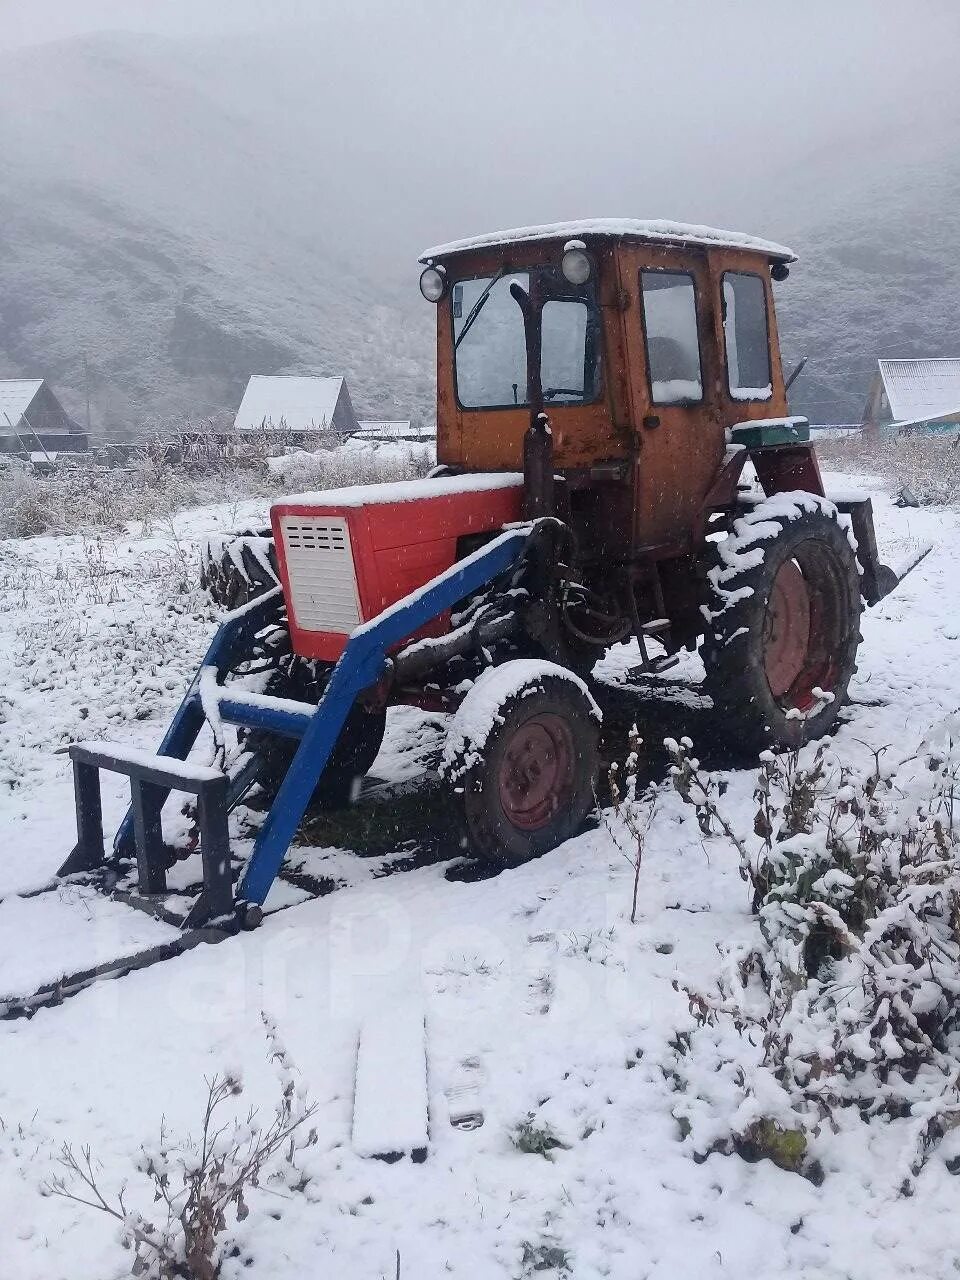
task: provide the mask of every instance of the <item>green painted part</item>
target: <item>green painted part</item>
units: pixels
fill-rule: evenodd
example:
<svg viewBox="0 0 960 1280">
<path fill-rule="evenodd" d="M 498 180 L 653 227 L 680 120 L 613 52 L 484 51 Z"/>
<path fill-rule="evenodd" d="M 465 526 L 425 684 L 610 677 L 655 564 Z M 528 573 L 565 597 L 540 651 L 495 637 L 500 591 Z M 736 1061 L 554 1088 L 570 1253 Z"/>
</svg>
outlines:
<svg viewBox="0 0 960 1280">
<path fill-rule="evenodd" d="M 746 426 L 738 428 L 734 433 L 734 442 L 743 445 L 748 449 L 810 441 L 810 430 L 808 424 L 795 424 L 777 423 L 752 427 Z"/>
</svg>

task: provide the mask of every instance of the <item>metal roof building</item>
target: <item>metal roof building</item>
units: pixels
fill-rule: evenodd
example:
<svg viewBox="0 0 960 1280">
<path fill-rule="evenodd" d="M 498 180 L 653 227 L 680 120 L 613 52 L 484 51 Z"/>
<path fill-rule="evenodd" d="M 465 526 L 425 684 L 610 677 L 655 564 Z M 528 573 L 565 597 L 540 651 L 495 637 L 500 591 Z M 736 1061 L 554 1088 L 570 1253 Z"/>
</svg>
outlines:
<svg viewBox="0 0 960 1280">
<path fill-rule="evenodd" d="M 70 418 L 57 398 L 43 379 L 0 379 L 0 453 L 73 452 L 87 450 L 89 443 L 88 438 L 77 423 Z"/>
<path fill-rule="evenodd" d="M 345 379 L 341 376 L 325 377 L 302 375 L 251 375 L 236 415 L 234 426 L 238 430 L 285 430 L 293 432 L 333 432 L 346 435 L 357 431 L 359 427 Z"/>
<path fill-rule="evenodd" d="M 949 429 L 960 423 L 960 358 L 933 358 L 929 359 L 880 359 L 871 385 L 863 420 L 864 427 L 901 427 L 939 429 Z"/>
</svg>

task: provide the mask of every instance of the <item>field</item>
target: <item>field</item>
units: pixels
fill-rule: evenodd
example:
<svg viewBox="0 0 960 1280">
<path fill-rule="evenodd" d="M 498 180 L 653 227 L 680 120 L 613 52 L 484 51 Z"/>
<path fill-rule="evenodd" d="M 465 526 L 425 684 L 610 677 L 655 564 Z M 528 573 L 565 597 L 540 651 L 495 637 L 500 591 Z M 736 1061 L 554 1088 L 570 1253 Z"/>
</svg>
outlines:
<svg viewBox="0 0 960 1280">
<path fill-rule="evenodd" d="M 221 1274 L 269 1276 L 415 1277 L 572 1276 L 578 1280 L 769 1275 L 866 1280 L 954 1276 L 960 1263 L 956 1134 L 949 1131 L 914 1174 L 918 1120 L 840 1114 L 808 1137 L 816 1178 L 684 1141 L 684 1093 L 704 1099 L 698 1123 L 723 1132 L 731 1118 L 711 1088 L 685 990 L 713 989 L 720 949 L 756 941 L 757 927 L 732 843 L 704 826 L 669 784 L 662 738 L 688 734 L 740 838 L 751 839 L 757 766 L 724 751 L 694 655 L 662 678 L 635 677 L 636 649 L 619 645 L 594 672 L 608 723 L 605 756 L 622 760 L 631 721 L 644 737 L 641 778 L 660 787 L 640 870 L 637 921 L 630 923 L 633 870 L 611 815 L 543 859 L 497 873 L 464 857 L 434 771 L 445 732 L 443 716 L 393 708 L 384 747 L 355 809 L 310 820 L 289 867 L 328 892 L 305 902 L 292 879 L 277 884 L 275 911 L 260 930 L 85 991 L 28 1020 L 0 1021 L 0 1219 L 5 1274 L 21 1280 L 104 1280 L 130 1273 L 118 1220 L 48 1192 L 63 1144 L 90 1149 L 97 1182 L 108 1199 L 125 1185 L 126 1209 L 157 1214 L 140 1147 L 156 1151 L 161 1131 L 198 1134 L 210 1078 L 244 1079 L 237 1115 L 254 1106 L 268 1124 L 287 1079 L 312 1103 L 316 1141 L 296 1154 L 297 1177 L 280 1172 L 249 1191 L 249 1214 L 228 1230 L 234 1245 Z M 74 840 L 73 794 L 65 745 L 82 737 L 153 747 L 215 628 L 215 613 L 197 588 L 198 544 L 210 531 L 264 520 L 263 496 L 167 509 L 110 531 L 49 533 L 2 542 L 0 640 L 0 998 L 166 930 L 82 890 L 64 890 L 54 907 L 24 895 L 48 881 Z M 899 760 L 917 753 L 927 731 L 960 706 L 960 621 L 955 588 L 960 516 L 949 504 L 900 509 L 887 491 L 876 498 L 880 551 L 895 566 L 930 542 L 935 549 L 895 593 L 864 617 L 860 667 L 829 757 L 859 768 L 883 747 Z M 360 1157 L 350 1144 L 357 1037 L 363 1018 L 410 1001 L 426 1013 L 430 1131 L 427 1161 L 388 1164 Z M 116 822 L 127 802 L 120 782 L 104 785 L 106 823 Z M 484 1123 L 467 1131 L 448 1122 L 467 1096 Z M 243 848 L 260 816 L 241 810 L 234 834 Z M 286 1045 L 277 1080 L 276 1036 Z"/>
</svg>

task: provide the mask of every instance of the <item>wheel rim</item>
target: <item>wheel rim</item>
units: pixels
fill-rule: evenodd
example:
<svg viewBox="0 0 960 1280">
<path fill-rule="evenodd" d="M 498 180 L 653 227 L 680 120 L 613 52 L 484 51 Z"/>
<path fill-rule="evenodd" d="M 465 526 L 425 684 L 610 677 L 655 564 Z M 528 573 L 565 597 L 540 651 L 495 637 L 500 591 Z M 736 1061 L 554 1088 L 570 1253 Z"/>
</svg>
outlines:
<svg viewBox="0 0 960 1280">
<path fill-rule="evenodd" d="M 569 798 L 572 783 L 574 754 L 572 735 L 568 724 L 560 716 L 544 714 L 521 724 L 506 743 L 498 775 L 498 793 L 504 814 L 515 827 L 529 832 L 547 825 Z"/>
<path fill-rule="evenodd" d="M 794 557 L 781 565 L 775 576 L 765 612 L 763 632 L 763 658 L 765 673 L 773 697 L 783 709 L 807 712 L 818 702 L 815 688 L 830 692 L 838 678 L 837 658 L 846 635 L 847 613 L 842 570 L 830 548 L 811 539 L 796 548 Z"/>
</svg>

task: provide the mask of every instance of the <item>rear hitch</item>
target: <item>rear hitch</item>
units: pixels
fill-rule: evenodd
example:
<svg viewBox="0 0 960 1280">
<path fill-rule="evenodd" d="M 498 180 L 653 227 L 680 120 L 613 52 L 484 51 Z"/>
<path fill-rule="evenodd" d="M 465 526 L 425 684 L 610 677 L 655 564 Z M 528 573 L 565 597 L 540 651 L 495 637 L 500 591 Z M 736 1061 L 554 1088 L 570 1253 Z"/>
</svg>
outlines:
<svg viewBox="0 0 960 1280">
<path fill-rule="evenodd" d="M 880 561 L 874 526 L 872 500 L 868 497 L 836 501 L 837 508 L 850 516 L 852 529 L 857 545 L 857 555 L 862 571 L 862 593 L 868 607 L 876 605 L 896 588 L 906 575 L 922 561 L 932 548 L 927 547 L 898 572 Z"/>
</svg>

